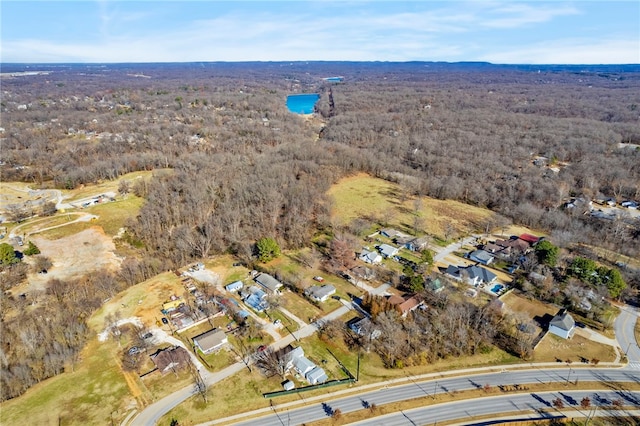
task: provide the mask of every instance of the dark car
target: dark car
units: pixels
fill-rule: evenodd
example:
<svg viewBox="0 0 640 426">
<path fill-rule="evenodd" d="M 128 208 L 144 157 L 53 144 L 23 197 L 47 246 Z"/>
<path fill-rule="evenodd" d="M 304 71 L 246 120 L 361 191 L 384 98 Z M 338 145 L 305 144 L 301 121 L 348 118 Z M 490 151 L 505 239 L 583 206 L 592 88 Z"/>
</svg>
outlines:
<svg viewBox="0 0 640 426">
<path fill-rule="evenodd" d="M 168 324 L 168 322 L 167 318 L 163 317 L 162 319 L 162 323 L 164 324 Z"/>
</svg>

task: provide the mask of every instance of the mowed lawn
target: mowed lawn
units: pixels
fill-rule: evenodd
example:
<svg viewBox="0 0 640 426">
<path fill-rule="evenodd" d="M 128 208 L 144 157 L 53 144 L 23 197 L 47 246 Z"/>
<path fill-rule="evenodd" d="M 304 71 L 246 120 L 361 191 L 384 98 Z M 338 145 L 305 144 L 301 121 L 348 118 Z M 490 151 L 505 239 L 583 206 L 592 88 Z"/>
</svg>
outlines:
<svg viewBox="0 0 640 426">
<path fill-rule="evenodd" d="M 446 228 L 450 224 L 454 229 L 457 236 L 483 230 L 486 222 L 495 214 L 490 210 L 476 207 L 452 200 L 439 200 L 428 197 L 422 197 L 417 200 L 413 197 L 407 196 L 399 185 L 363 173 L 359 173 L 341 180 L 329 190 L 328 194 L 332 200 L 332 217 L 337 223 L 348 224 L 356 218 L 366 219 L 378 226 L 384 224 L 412 234 L 416 215 L 421 221 L 419 233 L 426 233 L 444 240 L 447 235 Z M 456 235 L 448 235 L 451 239 Z"/>
</svg>

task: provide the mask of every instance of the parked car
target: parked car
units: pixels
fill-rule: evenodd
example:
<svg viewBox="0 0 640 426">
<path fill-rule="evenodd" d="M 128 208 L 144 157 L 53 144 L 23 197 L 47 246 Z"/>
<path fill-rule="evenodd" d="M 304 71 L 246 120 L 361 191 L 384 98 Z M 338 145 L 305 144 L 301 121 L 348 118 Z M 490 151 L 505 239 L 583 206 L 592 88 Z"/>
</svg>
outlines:
<svg viewBox="0 0 640 426">
<path fill-rule="evenodd" d="M 323 282 L 324 280 L 324 278 L 320 276 L 314 276 L 313 279 L 318 282 Z"/>
<path fill-rule="evenodd" d="M 168 319 L 166 317 L 162 317 L 162 323 L 166 325 L 167 323 L 168 325 Z"/>
</svg>

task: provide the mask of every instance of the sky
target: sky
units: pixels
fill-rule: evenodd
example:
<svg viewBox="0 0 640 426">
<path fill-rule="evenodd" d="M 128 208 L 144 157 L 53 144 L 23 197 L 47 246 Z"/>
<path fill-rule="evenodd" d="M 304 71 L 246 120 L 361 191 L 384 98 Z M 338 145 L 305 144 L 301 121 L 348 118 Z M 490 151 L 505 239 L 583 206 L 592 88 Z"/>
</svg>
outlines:
<svg viewBox="0 0 640 426">
<path fill-rule="evenodd" d="M 125 0 L 67 1 L 1 0 L 0 5 L 0 62 L 70 63 L 244 61 L 306 61 L 315 60 L 338 61 L 483 61 L 504 64 L 640 64 L 640 1 L 523 1 L 513 0 L 427 1 L 348 1 L 328 0 L 306 1 L 129 1 Z"/>
</svg>

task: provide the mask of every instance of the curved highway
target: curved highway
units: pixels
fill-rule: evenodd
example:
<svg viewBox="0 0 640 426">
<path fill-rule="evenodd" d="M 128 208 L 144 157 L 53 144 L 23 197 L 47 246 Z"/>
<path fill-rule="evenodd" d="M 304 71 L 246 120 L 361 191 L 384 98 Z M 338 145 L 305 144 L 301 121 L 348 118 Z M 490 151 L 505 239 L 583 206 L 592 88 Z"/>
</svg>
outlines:
<svg viewBox="0 0 640 426">
<path fill-rule="evenodd" d="M 632 412 L 620 410 L 610 410 L 612 400 L 620 400 L 624 406 L 633 405 L 637 406 L 640 401 L 640 392 L 590 391 L 557 391 L 512 395 L 505 395 L 441 404 L 413 409 L 382 416 L 354 423 L 352 425 L 375 425 L 392 426 L 421 425 L 432 424 L 444 421 L 460 421 L 466 424 L 486 424 L 487 420 L 494 420 L 496 416 L 506 413 L 520 412 L 515 418 L 521 420 L 530 420 L 556 418 L 592 417 L 604 411 L 597 409 L 607 407 L 607 416 L 630 416 Z M 555 409 L 552 402 L 558 398 L 563 402 L 565 408 Z M 588 408 L 581 408 L 581 400 L 586 397 L 590 398 L 591 404 Z M 476 416 L 493 416 L 483 421 L 475 420 Z M 636 410 L 633 415 L 637 416 L 640 412 Z"/>
<path fill-rule="evenodd" d="M 242 418 L 257 412 L 235 416 L 206 423 L 208 425 L 232 421 L 236 424 L 262 426 L 283 426 L 282 413 L 286 413 L 287 420 L 283 423 L 300 424 L 325 419 L 333 410 L 338 409 L 343 413 L 361 410 L 368 404 L 381 405 L 416 398 L 433 396 L 434 392 L 439 394 L 483 388 L 487 384 L 494 389 L 503 385 L 551 384 L 556 382 L 558 392 L 573 393 L 571 384 L 577 380 L 602 383 L 619 382 L 640 382 L 640 372 L 627 368 L 561 368 L 557 369 L 536 369 L 520 371 L 508 371 L 501 373 L 489 373 L 437 379 L 426 381 L 416 381 L 406 384 L 369 391 L 346 397 L 331 399 L 331 395 L 307 399 L 307 402 L 315 401 L 299 408 L 299 402 L 279 405 L 274 403 L 274 407 L 267 415 L 242 422 Z M 518 395 L 506 393 L 510 398 Z M 512 407 L 511 411 L 518 411 L 518 408 Z M 636 395 L 635 402 L 640 403 Z M 620 400 L 625 398 L 620 394 Z M 405 418 L 405 424 L 409 424 Z"/>
</svg>

